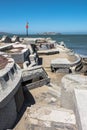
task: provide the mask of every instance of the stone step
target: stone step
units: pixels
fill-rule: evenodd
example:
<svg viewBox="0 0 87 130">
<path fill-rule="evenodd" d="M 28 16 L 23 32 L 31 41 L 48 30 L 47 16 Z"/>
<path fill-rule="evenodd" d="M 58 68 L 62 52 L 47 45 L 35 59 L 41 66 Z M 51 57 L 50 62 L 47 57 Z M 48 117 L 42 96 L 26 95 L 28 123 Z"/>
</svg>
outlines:
<svg viewBox="0 0 87 130">
<path fill-rule="evenodd" d="M 66 109 L 60 108 L 53 106 L 43 105 L 43 106 L 40 104 L 38 104 L 31 107 L 32 108 L 27 108 L 28 111 L 27 116 L 29 120 L 31 127 L 33 127 L 34 130 L 77 130 L 76 125 L 75 116 L 72 110 L 68 110 Z"/>
</svg>

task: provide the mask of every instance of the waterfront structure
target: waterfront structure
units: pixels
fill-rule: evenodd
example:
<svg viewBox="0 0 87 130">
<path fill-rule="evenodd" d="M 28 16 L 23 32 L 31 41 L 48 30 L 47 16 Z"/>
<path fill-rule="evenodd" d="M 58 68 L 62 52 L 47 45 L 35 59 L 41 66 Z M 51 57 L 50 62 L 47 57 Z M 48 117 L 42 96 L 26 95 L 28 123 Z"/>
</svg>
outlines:
<svg viewBox="0 0 87 130">
<path fill-rule="evenodd" d="M 42 86 L 50 83 L 50 79 L 48 75 L 44 69 L 44 68 L 40 66 L 36 66 L 34 67 L 26 68 L 22 70 L 22 80 L 24 87 L 26 85 L 28 89 L 33 89 L 34 88 L 41 87 Z"/>
<path fill-rule="evenodd" d="M 21 84 L 21 71 L 19 66 L 15 64 L 15 61 L 11 58 L 10 58 L 6 55 L 0 55 L 0 129 L 2 130 L 6 129 L 10 129 L 14 124 L 16 120 L 17 116 L 17 114 L 20 110 L 23 104 L 24 100 L 23 92 Z"/>
<path fill-rule="evenodd" d="M 62 79 L 61 90 L 61 103 L 62 107 L 69 109 L 73 109 L 74 111 L 74 100 L 73 102 L 74 89 L 87 89 L 87 76 L 85 76 L 82 74 L 69 74 L 65 75 Z"/>
<path fill-rule="evenodd" d="M 33 106 L 28 110 L 29 112 L 27 117 L 30 122 L 31 126 L 31 130 L 35 129 L 37 130 L 41 130 L 39 129 L 44 130 L 77 130 L 76 126 L 76 122 L 74 112 L 71 110 L 70 110 L 59 108 L 54 105 L 44 105 L 42 106 L 38 104 L 34 106 Z"/>
<path fill-rule="evenodd" d="M 20 40 L 19 36 L 14 35 L 11 39 L 11 40 L 13 43 L 18 42 L 20 42 Z"/>
<path fill-rule="evenodd" d="M 86 63 L 86 59 L 83 59 L 77 55 L 72 52 L 64 46 L 63 45 L 59 45 L 59 47 L 54 44 L 56 48 L 49 48 L 49 52 L 48 50 L 43 50 L 43 52 L 46 51 L 45 56 L 46 57 L 47 57 L 45 70 L 49 69 L 47 74 L 43 67 L 39 66 L 37 66 L 36 59 L 38 58 L 37 49 L 35 44 L 29 44 L 27 40 L 27 43 L 22 43 L 27 45 L 15 44 L 11 44 L 0 48 L 1 51 L 4 51 L 1 53 L 0 76 L 0 90 L 1 94 L 0 100 L 1 98 L 0 107 L 0 127 L 2 130 L 5 129 L 10 129 L 13 125 L 16 119 L 17 115 L 21 108 L 24 100 L 21 84 L 22 83 L 23 89 L 23 90 L 27 90 L 28 89 L 31 93 L 33 90 L 36 103 L 33 107 L 27 108 L 27 112 L 25 115 L 25 121 L 27 118 L 26 128 L 24 129 L 40 129 L 47 130 L 45 129 L 51 130 L 58 129 L 65 130 L 63 129 L 70 130 L 68 129 L 77 130 L 77 126 L 78 126 L 78 130 L 86 130 L 86 114 L 84 113 L 86 102 L 83 102 L 83 99 L 86 99 L 86 93 L 85 89 L 87 89 L 87 78 L 83 75 L 80 73 L 80 75 L 75 75 L 76 71 L 77 72 L 79 73 L 79 71 L 83 66 L 85 60 Z M 50 83 L 50 79 L 48 75 L 49 73 L 53 74 L 50 70 L 50 66 L 52 54 L 56 55 L 57 59 L 53 60 L 54 63 L 56 61 L 58 67 L 56 72 L 64 72 L 64 73 L 59 75 L 58 73 L 52 75 L 54 75 L 60 76 L 56 80 L 62 79 L 60 75 L 64 75 L 65 74 L 65 70 L 70 69 L 71 71 L 75 73 L 71 75 L 70 74 L 63 77 L 61 86 L 57 86 L 57 85 L 61 85 L 58 82 L 52 81 L 54 84 Z M 12 63 L 15 61 L 7 56 L 6 56 L 6 53 L 10 55 L 15 54 L 16 58 L 20 53 L 20 58 L 22 61 L 22 68 L 20 71 L 20 68 L 14 62 L 14 66 Z M 28 56 L 27 54 L 26 47 L 26 45 L 29 52 Z M 29 60 L 29 62 L 24 55 L 26 54 Z M 64 55 L 61 56 L 61 52 L 64 52 Z M 56 54 L 55 50 L 59 52 L 59 54 Z M 43 90 L 38 89 L 37 87 L 41 87 L 42 89 Z M 83 116 L 81 115 L 85 115 L 84 118 L 84 123 L 83 120 Z M 71 57 L 72 61 L 68 61 Z M 38 54 L 43 57 L 45 57 L 41 54 Z M 78 89 L 84 89 L 84 91 L 80 90 Z M 60 54 L 60 57 L 57 58 L 58 55 L 59 56 Z M 22 76 L 22 81 L 21 80 L 21 74 Z M 49 57 L 49 63 L 48 61 L 47 63 L 48 59 Z M 61 106 L 63 108 L 58 108 Z M 5 55 L 2 54 L 5 52 Z M 42 88 L 45 87 L 45 90 Z M 76 122 L 75 119 L 75 115 L 76 117 Z M 55 80 L 55 76 L 54 76 L 54 80 Z M 82 104 L 82 108 L 81 106 L 80 104 Z M 85 122 L 85 126 L 84 128 L 84 124 Z M 44 60 L 43 63 L 45 63 Z M 73 110 L 68 110 L 71 109 Z M 72 112 L 74 111 L 75 113 Z M 8 118 L 5 117 L 7 116 Z"/>
<path fill-rule="evenodd" d="M 79 72 L 83 67 L 82 60 L 80 56 L 75 54 L 76 60 L 73 62 L 70 61 L 66 58 L 58 58 L 51 61 L 51 71 L 54 72 L 62 72 L 63 74 L 63 72 L 67 73 L 74 72 Z"/>
<path fill-rule="evenodd" d="M 87 130 L 87 90 L 81 90 L 83 89 L 78 90 L 80 89 L 75 89 L 74 92 L 74 102 L 75 106 L 74 104 L 74 110 L 76 117 L 76 121 L 78 128 L 78 130 Z"/>
<path fill-rule="evenodd" d="M 57 44 L 56 41 L 55 41 L 50 38 L 24 38 L 22 42 L 22 43 L 27 44 L 28 47 L 29 43 L 31 46 L 32 44 L 37 47 L 34 48 L 37 48 L 37 53 L 40 54 L 52 54 L 59 53 L 59 48 L 57 48 Z"/>
<path fill-rule="evenodd" d="M 33 43 L 25 42 L 22 44 L 26 45 L 29 50 L 30 54 L 29 56 L 30 62 L 31 63 L 30 66 L 33 66 L 38 65 L 39 59 L 39 57 L 37 51 L 37 46 Z"/>
<path fill-rule="evenodd" d="M 35 49 L 35 45 L 32 44 L 26 45 L 26 43 L 24 44 L 17 43 L 16 45 L 15 43 L 13 44 L 7 45 L 0 47 L 0 51 L 1 51 L 9 55 L 14 59 L 16 63 L 20 65 L 21 68 L 23 68 L 23 63 L 25 65 L 27 61 L 27 66 L 33 67 L 32 66 L 38 65 L 38 58 L 39 58 L 36 50 Z"/>
<path fill-rule="evenodd" d="M 10 37 L 6 36 L 5 34 L 1 39 L 0 41 L 6 43 L 11 43 L 12 42 Z"/>
<path fill-rule="evenodd" d="M 63 108 L 72 109 L 74 111 L 76 118 L 76 122 L 78 130 L 86 130 L 87 128 L 87 108 L 86 110 L 87 106 L 87 76 L 86 76 L 82 74 L 67 74 L 69 75 L 65 75 L 62 79 L 61 90 L 61 105 Z"/>
<path fill-rule="evenodd" d="M 26 45 L 18 44 L 12 44 L 14 45 L 10 44 L 12 45 L 8 45 L 6 46 L 0 47 L 0 51 L 4 52 L 9 55 L 14 59 L 16 63 L 20 65 L 20 67 L 23 67 L 23 63 L 26 61 L 29 61 L 29 52 L 30 54 L 28 47 L 27 49 Z"/>
<path fill-rule="evenodd" d="M 27 48 L 26 45 L 22 44 L 12 44 L 14 45 L 4 46 L 6 47 L 1 47 L 0 50 L 6 53 L 12 57 L 19 66 L 20 64 L 20 66 L 22 70 L 22 77 L 23 81 L 22 79 L 23 84 L 27 86 L 29 89 L 34 87 L 34 86 L 38 87 L 44 85 L 44 84 L 48 84 L 50 82 L 50 78 L 48 76 L 46 72 L 43 68 L 44 67 L 38 66 L 38 56 L 35 48 L 37 47 L 33 44 L 29 44 Z M 32 82 L 29 81 L 32 80 Z"/>
</svg>

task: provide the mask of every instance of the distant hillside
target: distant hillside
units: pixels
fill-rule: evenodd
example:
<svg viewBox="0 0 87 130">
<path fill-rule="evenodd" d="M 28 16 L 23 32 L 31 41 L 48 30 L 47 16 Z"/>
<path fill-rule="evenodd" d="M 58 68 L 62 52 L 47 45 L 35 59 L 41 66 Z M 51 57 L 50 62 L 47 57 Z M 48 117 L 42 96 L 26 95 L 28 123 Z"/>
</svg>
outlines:
<svg viewBox="0 0 87 130">
<path fill-rule="evenodd" d="M 0 32 L 0 35 L 11 35 L 11 33 L 4 32 Z"/>
<path fill-rule="evenodd" d="M 61 35 L 61 33 L 53 32 L 43 32 L 45 33 L 40 33 L 38 34 L 47 35 Z"/>
</svg>

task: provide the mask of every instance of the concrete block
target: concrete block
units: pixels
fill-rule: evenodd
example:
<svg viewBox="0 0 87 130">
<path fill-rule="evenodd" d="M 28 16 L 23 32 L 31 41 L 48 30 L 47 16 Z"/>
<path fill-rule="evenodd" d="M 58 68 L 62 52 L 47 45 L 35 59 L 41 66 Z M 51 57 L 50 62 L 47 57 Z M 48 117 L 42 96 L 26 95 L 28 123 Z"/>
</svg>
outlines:
<svg viewBox="0 0 87 130">
<path fill-rule="evenodd" d="M 0 130 L 3 130 L 10 129 L 13 125 L 16 120 L 17 115 L 16 106 L 14 98 L 12 98 L 6 106 L 2 109 L 0 109 Z"/>
<path fill-rule="evenodd" d="M 28 119 L 30 120 L 30 124 L 34 126 L 35 129 L 36 127 L 36 125 L 39 129 L 44 130 L 76 130 L 76 124 L 75 117 L 73 111 L 60 108 L 59 110 L 57 107 L 53 106 L 54 107 L 50 106 L 52 107 L 48 106 L 50 107 L 46 106 L 40 106 L 40 104 L 38 104 L 33 107 L 31 107 L 28 114 Z"/>
<path fill-rule="evenodd" d="M 65 75 L 62 79 L 61 90 L 61 106 L 68 109 L 74 109 L 74 104 L 73 100 L 74 88 L 81 89 L 82 88 L 83 89 L 87 89 L 87 77 L 83 75 L 75 74 L 69 74 Z"/>
<path fill-rule="evenodd" d="M 74 92 L 74 104 L 75 102 L 74 106 L 75 104 L 74 109 L 76 117 L 77 127 L 78 125 L 78 130 L 87 130 L 87 90 L 83 90 L 79 89 L 81 90 L 75 89 Z"/>
</svg>

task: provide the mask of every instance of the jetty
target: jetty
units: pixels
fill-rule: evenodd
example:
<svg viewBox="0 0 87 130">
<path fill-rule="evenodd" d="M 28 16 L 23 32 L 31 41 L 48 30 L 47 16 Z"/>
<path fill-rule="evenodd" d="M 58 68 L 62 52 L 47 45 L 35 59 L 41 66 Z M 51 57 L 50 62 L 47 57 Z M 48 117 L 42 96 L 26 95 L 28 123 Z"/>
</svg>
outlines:
<svg viewBox="0 0 87 130">
<path fill-rule="evenodd" d="M 2 130 L 10 128 L 13 126 L 15 121 L 16 121 L 17 115 L 17 114 L 20 110 L 22 106 L 24 101 L 24 97 L 23 92 L 21 85 L 21 70 L 19 66 L 17 65 L 16 65 L 15 61 L 11 58 L 10 58 L 6 55 L 0 55 L 0 129 Z"/>
<path fill-rule="evenodd" d="M 86 100 L 87 96 L 87 78 L 86 74 L 87 70 L 87 61 L 86 57 L 83 57 L 76 54 L 65 45 L 64 42 L 58 43 L 50 38 L 22 38 L 15 36 L 11 38 L 6 36 L 4 36 L 0 41 L 0 60 L 1 64 L 0 65 L 0 129 L 2 130 L 6 129 L 21 130 L 74 130 L 87 130 L 87 126 L 86 122 L 87 116 L 86 106 L 87 106 Z M 84 116 L 84 121 L 82 120 Z"/>
</svg>

